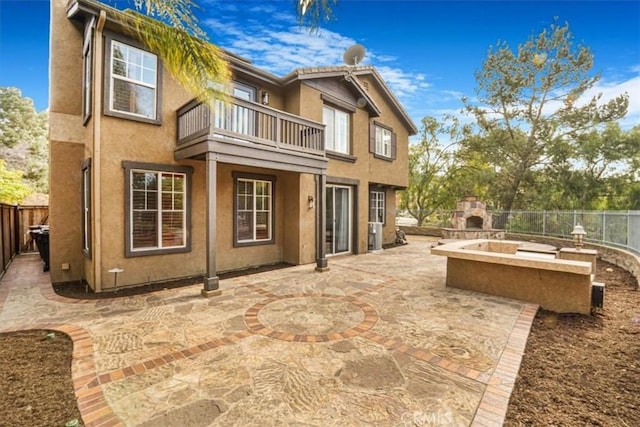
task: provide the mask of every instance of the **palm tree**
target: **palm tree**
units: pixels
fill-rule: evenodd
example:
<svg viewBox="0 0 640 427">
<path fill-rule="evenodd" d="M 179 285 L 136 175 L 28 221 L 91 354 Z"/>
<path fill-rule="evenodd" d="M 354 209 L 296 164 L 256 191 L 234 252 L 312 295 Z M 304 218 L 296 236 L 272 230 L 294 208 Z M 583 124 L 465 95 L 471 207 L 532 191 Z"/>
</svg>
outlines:
<svg viewBox="0 0 640 427">
<path fill-rule="evenodd" d="M 199 6 L 194 0 L 135 0 L 136 10 L 127 10 L 123 12 L 112 10 L 112 14 L 123 26 L 129 32 L 149 49 L 159 55 L 170 74 L 195 96 L 204 101 L 210 100 L 215 96 L 225 96 L 218 88 L 226 87 L 232 76 L 222 49 L 208 42 L 208 36 L 199 26 L 193 10 Z M 294 0 L 299 23 L 315 31 L 320 22 L 333 18 L 331 8 L 338 0 Z"/>
</svg>

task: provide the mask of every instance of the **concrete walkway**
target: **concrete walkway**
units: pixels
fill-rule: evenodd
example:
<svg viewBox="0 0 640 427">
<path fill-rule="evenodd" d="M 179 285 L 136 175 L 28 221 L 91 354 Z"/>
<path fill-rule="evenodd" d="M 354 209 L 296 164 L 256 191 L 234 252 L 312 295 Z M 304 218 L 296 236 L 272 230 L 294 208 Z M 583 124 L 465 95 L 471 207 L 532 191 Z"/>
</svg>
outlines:
<svg viewBox="0 0 640 427">
<path fill-rule="evenodd" d="M 410 235 L 410 245 L 377 253 L 329 259 L 330 272 L 317 273 L 312 266 L 300 266 L 221 281 L 222 295 L 208 300 L 200 296 L 201 284 L 134 297 L 99 300 L 70 300 L 53 294 L 47 273 L 42 273 L 38 255 L 18 255 L 0 283 L 0 332 L 23 329 L 45 328 L 64 331 L 74 339 L 73 379 L 85 426 L 342 426 L 501 425 L 537 306 L 444 287 L 446 258 L 429 255 L 433 239 Z"/>
</svg>

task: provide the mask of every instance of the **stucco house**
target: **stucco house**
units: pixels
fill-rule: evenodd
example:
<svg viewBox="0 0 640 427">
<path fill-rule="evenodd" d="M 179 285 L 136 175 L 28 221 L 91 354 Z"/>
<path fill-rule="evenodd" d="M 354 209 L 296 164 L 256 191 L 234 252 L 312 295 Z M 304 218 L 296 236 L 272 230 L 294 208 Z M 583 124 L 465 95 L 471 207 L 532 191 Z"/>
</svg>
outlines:
<svg viewBox="0 0 640 427">
<path fill-rule="evenodd" d="M 95 292 L 113 289 L 113 268 L 119 268 L 118 287 L 198 277 L 204 280 L 203 294 L 210 295 L 218 289 L 218 272 L 283 262 L 297 265 L 315 263 L 318 270 L 326 269 L 331 255 L 365 253 L 369 248 L 368 222 L 381 222 L 384 243 L 394 242 L 395 192 L 408 184 L 408 137 L 418 131 L 406 112 L 373 66 L 300 68 L 280 78 L 252 65 L 248 60 L 227 54 L 233 73 L 233 88 L 227 103 L 220 101 L 207 106 L 199 102 L 172 78 L 156 55 L 125 35 L 106 15 L 104 5 L 87 0 L 51 0 L 50 109 L 50 270 L 53 283 L 84 280 Z"/>
</svg>

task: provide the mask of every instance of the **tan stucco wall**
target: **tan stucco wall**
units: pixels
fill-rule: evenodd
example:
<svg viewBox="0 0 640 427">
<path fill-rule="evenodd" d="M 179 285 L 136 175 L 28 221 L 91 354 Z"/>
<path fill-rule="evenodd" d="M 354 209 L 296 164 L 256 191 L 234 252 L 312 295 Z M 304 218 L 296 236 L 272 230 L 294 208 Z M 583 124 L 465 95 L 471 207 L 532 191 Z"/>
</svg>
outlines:
<svg viewBox="0 0 640 427">
<path fill-rule="evenodd" d="M 57 0 L 52 3 L 52 30 L 56 36 L 52 46 L 52 77 L 52 89 L 51 134 L 57 138 L 51 141 L 51 174 L 52 280 L 56 282 L 86 279 L 93 289 L 106 290 L 113 286 L 113 274 L 107 270 L 117 267 L 125 270 L 118 277 L 119 286 L 151 282 L 204 274 L 206 262 L 205 222 L 206 218 L 205 163 L 200 161 L 174 161 L 173 154 L 176 138 L 175 111 L 192 98 L 163 69 L 162 78 L 162 126 L 100 115 L 100 121 L 91 120 L 82 126 L 82 27 L 66 19 L 66 2 Z M 301 263 L 300 238 L 310 239 L 302 244 L 307 262 L 315 260 L 315 236 L 313 211 L 307 212 L 305 195 L 305 211 L 301 210 L 300 174 L 260 170 L 218 164 L 218 210 L 217 267 L 219 272 L 251 266 L 285 261 L 284 248 L 289 246 L 286 262 Z M 192 183 L 191 252 L 186 253 L 125 258 L 125 203 L 124 172 L 122 166 L 123 160 L 165 165 L 170 164 L 190 165 L 194 168 Z M 238 248 L 233 248 L 233 193 L 232 170 L 276 175 L 276 205 L 275 244 Z M 100 181 L 99 208 L 91 214 L 100 220 L 92 238 L 93 252 L 101 253 L 97 279 L 93 277 L 94 262 L 98 257 L 86 258 L 81 251 L 81 161 L 91 157 L 100 168 L 93 168 L 93 184 Z M 270 91 L 270 107 L 281 107 L 282 99 L 274 89 L 265 87 Z M 101 155 L 94 151 L 94 126 L 99 126 Z M 301 232 L 301 236 L 286 232 L 285 225 Z M 298 227 L 298 213 L 305 219 L 303 228 Z M 62 271 L 61 263 L 70 263 L 70 269 Z M 311 176 L 311 191 L 315 190 Z M 101 69 L 103 58 L 98 58 Z"/>
<path fill-rule="evenodd" d="M 589 314 L 591 306 L 591 263 L 571 260 L 533 258 L 517 255 L 513 252 L 523 242 L 503 242 L 484 240 L 455 241 L 432 248 L 431 254 L 447 256 L 447 275 L 446 282 L 448 286 L 516 299 L 538 304 L 544 309 L 564 313 L 576 313 Z"/>
<path fill-rule="evenodd" d="M 205 163 L 201 161 L 175 161 L 173 153 L 176 141 L 176 110 L 193 98 L 163 70 L 161 89 L 162 126 L 102 115 L 104 88 L 93 94 L 98 107 L 93 107 L 93 116 L 86 125 L 82 123 L 82 24 L 66 17 L 67 0 L 53 0 L 51 4 L 51 87 L 50 91 L 51 143 L 51 277 L 54 282 L 86 279 L 94 289 L 110 289 L 114 276 L 107 270 L 117 267 L 126 270 L 117 278 L 121 286 L 204 274 L 206 262 L 205 222 L 206 218 Z M 296 264 L 314 262 L 316 257 L 316 227 L 317 198 L 315 177 L 311 175 L 218 164 L 217 225 L 217 271 L 222 271 L 284 261 Z M 194 170 L 192 184 L 191 249 L 189 253 L 125 258 L 125 198 L 123 160 L 165 165 L 175 164 L 192 166 Z M 398 136 L 397 161 L 391 162 L 375 159 L 369 152 L 369 115 L 365 109 L 357 109 L 351 121 L 352 153 L 358 160 L 354 163 L 331 159 L 326 176 L 344 178 L 359 182 L 354 196 L 357 207 L 357 241 L 353 252 L 366 253 L 370 182 L 386 186 L 387 214 L 385 244 L 393 241 L 395 191 L 390 187 L 406 185 L 406 129 L 393 110 L 389 108 L 376 83 L 368 82 L 370 94 L 383 109 L 383 117 L 375 119 L 394 129 Z M 233 248 L 233 180 L 232 171 L 243 171 L 276 176 L 275 244 Z M 298 81 L 282 88 L 251 76 L 238 79 L 255 85 L 258 103 L 263 89 L 270 93 L 269 106 L 321 122 L 323 102 L 319 90 Z M 93 211 L 92 258 L 82 255 L 81 204 L 82 161 L 92 158 Z M 94 48 L 95 70 L 103 70 L 103 56 Z M 100 88 L 103 78 L 94 75 L 94 88 Z M 316 198 L 316 208 L 308 208 L 308 196 Z M 95 37 L 96 48 L 103 43 L 103 38 Z M 71 265 L 68 270 L 61 270 L 64 263 Z"/>
<path fill-rule="evenodd" d="M 82 279 L 84 267 L 84 259 L 82 252 L 81 209 L 69 209 L 68 206 L 81 206 L 81 172 L 73 173 L 80 170 L 83 158 L 84 145 L 72 142 L 50 141 L 50 159 L 56 163 L 57 167 L 50 169 L 50 187 L 49 194 L 51 202 L 49 208 L 50 242 L 50 272 L 52 282 L 75 281 Z M 62 263 L 69 263 L 69 270 L 62 270 Z"/>
<path fill-rule="evenodd" d="M 218 271 L 225 271 L 245 268 L 250 266 L 277 263 L 285 260 L 285 245 L 293 241 L 285 239 L 286 230 L 298 228 L 293 214 L 287 214 L 287 209 L 295 209 L 297 202 L 298 194 L 295 190 L 297 186 L 298 174 L 287 172 L 220 164 L 218 172 L 218 198 L 217 225 L 218 229 L 217 248 Z M 262 245 L 238 247 L 233 247 L 233 172 L 246 172 L 256 174 L 272 176 L 276 178 L 275 187 L 275 243 Z M 294 250 L 285 261 L 297 264 Z"/>
<path fill-rule="evenodd" d="M 314 176 L 310 174 L 296 174 L 290 173 L 285 175 L 286 179 L 278 183 L 277 191 L 284 194 L 282 217 L 283 245 L 283 261 L 292 264 L 306 264 L 314 262 L 316 257 L 315 247 L 316 237 L 315 222 L 317 205 L 316 204 L 317 199 Z M 309 196 L 314 198 L 314 208 L 309 208 Z"/>
<path fill-rule="evenodd" d="M 299 223 L 297 219 L 300 212 L 300 203 L 299 198 L 287 197 L 284 206 L 284 210 L 280 213 L 283 217 L 283 261 L 293 263 L 291 260 L 298 259 L 299 236 L 298 235 Z M 282 192 L 287 195 L 299 194 L 299 189 L 300 179 L 289 179 L 277 184 L 277 191 Z"/>
<path fill-rule="evenodd" d="M 316 182 L 314 176 L 309 174 L 300 174 L 300 187 L 299 195 L 300 199 L 299 232 L 298 259 L 300 264 L 306 264 L 315 262 L 316 258 L 316 235 L 315 222 L 318 206 L 317 200 L 319 196 L 316 192 Z M 308 196 L 314 196 L 314 208 L 309 210 L 308 203 Z"/>
<path fill-rule="evenodd" d="M 447 275 L 446 284 L 453 287 L 531 302 L 540 305 L 543 309 L 564 313 L 576 313 L 589 314 L 591 302 L 591 281 L 589 275 L 529 268 L 447 257 Z"/>
<path fill-rule="evenodd" d="M 373 154 L 368 152 L 368 137 L 365 148 L 369 161 L 367 172 L 373 182 L 404 187 L 408 186 L 408 132 L 403 122 L 393 109 L 387 98 L 383 93 L 378 85 L 371 76 L 365 75 L 360 78 L 368 88 L 367 94 L 372 97 L 381 111 L 381 116 L 371 120 L 392 128 L 397 136 L 397 146 L 396 159 L 392 162 L 375 158 Z"/>
<path fill-rule="evenodd" d="M 52 0 L 50 5 L 51 15 L 51 33 L 50 50 L 55 53 L 50 56 L 49 123 L 49 154 L 51 166 L 50 171 L 50 202 L 49 213 L 50 235 L 50 269 L 52 281 L 73 281 L 82 279 L 84 268 L 84 258 L 82 254 L 81 213 L 79 208 L 81 201 L 81 167 L 84 156 L 84 141 L 86 137 L 86 130 L 82 125 L 82 30 L 70 23 L 66 17 L 66 0 Z M 62 263 L 69 263 L 69 270 L 62 270 Z M 69 210 L 69 206 L 77 206 L 79 209 Z M 78 46 L 69 50 L 69 46 Z"/>
<path fill-rule="evenodd" d="M 356 157 L 356 161 L 352 162 L 331 158 L 328 164 L 327 173 L 329 184 L 332 177 L 347 178 L 358 182 L 358 194 L 354 194 L 354 201 L 357 205 L 356 229 L 357 235 L 356 247 L 352 250 L 357 253 L 365 253 L 368 247 L 369 184 L 405 187 L 408 183 L 407 161 L 408 149 L 408 132 L 397 114 L 392 110 L 377 84 L 371 79 L 366 77 L 368 92 L 382 111 L 381 117 L 371 118 L 366 110 L 358 108 L 351 115 L 350 129 L 351 141 L 351 155 Z M 299 83 L 287 96 L 287 109 L 316 121 L 322 122 L 322 111 L 323 103 L 320 90 L 309 85 Z M 397 135 L 397 145 L 396 160 L 389 161 L 376 158 L 369 151 L 369 125 L 373 120 L 392 128 Z M 393 243 L 395 239 L 395 190 L 389 188 L 385 189 L 386 204 L 386 220 L 383 230 L 383 243 Z"/>
<path fill-rule="evenodd" d="M 82 45 L 83 29 L 67 19 L 66 14 L 67 0 L 51 0 L 50 7 L 51 14 L 49 74 L 50 86 L 49 108 L 51 112 L 79 115 L 82 113 Z"/>
<path fill-rule="evenodd" d="M 313 221 L 306 221 L 298 225 L 296 212 L 300 193 L 296 191 L 299 179 L 298 174 L 218 163 L 217 180 L 217 241 L 216 248 L 218 272 L 240 269 L 251 266 L 276 263 L 284 261 L 296 264 L 301 263 L 300 254 L 295 246 L 288 249 L 289 253 L 285 257 L 285 247 L 299 243 L 295 232 L 287 233 L 288 230 L 301 229 L 301 236 L 314 236 Z M 124 257 L 125 238 L 124 221 L 124 173 L 118 162 L 107 165 L 103 163 L 105 180 L 115 189 L 104 195 L 102 219 L 103 225 L 103 281 L 107 290 L 114 278 L 107 270 L 117 267 L 126 270 L 119 275 L 119 286 L 123 286 L 205 274 L 206 246 L 205 236 L 206 228 L 205 162 L 180 162 L 193 167 L 191 229 L 192 247 L 189 253 L 144 256 L 129 258 Z M 276 177 L 275 224 L 275 244 L 240 247 L 233 247 L 233 172 L 245 172 Z M 313 246 L 313 241 L 302 244 Z"/>
</svg>

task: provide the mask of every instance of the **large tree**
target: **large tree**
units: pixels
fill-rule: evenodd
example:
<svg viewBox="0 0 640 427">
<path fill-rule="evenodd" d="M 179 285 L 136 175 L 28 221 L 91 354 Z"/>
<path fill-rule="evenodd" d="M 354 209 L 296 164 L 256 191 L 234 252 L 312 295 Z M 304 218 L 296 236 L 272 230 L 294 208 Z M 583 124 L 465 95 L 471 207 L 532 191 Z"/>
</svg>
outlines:
<svg viewBox="0 0 640 427">
<path fill-rule="evenodd" d="M 0 87 L 0 159 L 5 160 L 7 169 L 20 171 L 23 183 L 29 186 L 33 191 L 46 193 L 48 188 L 48 148 L 47 139 L 48 113 L 44 111 L 38 113 L 31 98 L 23 97 L 20 89 L 13 87 Z"/>
<path fill-rule="evenodd" d="M 5 160 L 0 159 L 0 203 L 4 203 L 15 204 L 20 202 L 28 195 L 33 191 L 24 183 L 22 171 L 7 168 Z"/>
<path fill-rule="evenodd" d="M 33 101 L 29 98 L 23 97 L 20 89 L 13 87 L 0 87 L 0 147 L 13 148 L 20 142 L 32 140 L 41 137 L 43 133 L 43 119 L 36 111 Z M 46 126 L 44 132 L 46 135 Z"/>
<path fill-rule="evenodd" d="M 625 199 L 625 188 L 637 181 L 634 170 L 633 161 L 638 158 L 640 151 L 640 127 L 626 131 L 621 129 L 618 123 L 608 123 L 604 128 L 579 135 L 569 154 L 573 159 L 569 161 L 556 161 L 549 169 L 551 175 L 557 175 L 555 181 L 548 187 L 554 189 L 563 209 L 630 209 L 630 201 Z"/>
<path fill-rule="evenodd" d="M 450 208 L 459 197 L 466 191 L 473 191 L 465 186 L 460 178 L 463 168 L 457 160 L 455 148 L 460 140 L 465 136 L 466 130 L 456 118 L 448 116 L 440 120 L 426 116 L 422 121 L 420 141 L 410 145 L 408 158 L 409 168 L 409 184 L 406 190 L 401 193 L 401 207 L 417 220 L 419 226 L 432 214 L 441 208 Z"/>
<path fill-rule="evenodd" d="M 625 93 L 604 103 L 600 102 L 601 95 L 595 95 L 587 99 L 585 94 L 599 82 L 599 75 L 591 73 L 593 56 L 588 47 L 576 44 L 567 24 L 563 26 L 552 24 L 550 28 L 542 30 L 537 36 L 532 36 L 513 51 L 506 42 L 500 42 L 494 47 L 490 47 L 485 61 L 476 73 L 477 87 L 477 100 L 463 99 L 467 110 L 475 116 L 482 137 L 463 140 L 464 149 L 472 151 L 494 166 L 497 185 L 501 191 L 500 207 L 505 210 L 522 207 L 522 202 L 526 202 L 524 191 L 534 183 L 536 173 L 560 158 L 576 144 L 580 135 L 591 131 L 604 124 L 625 117 L 629 98 Z"/>
</svg>

